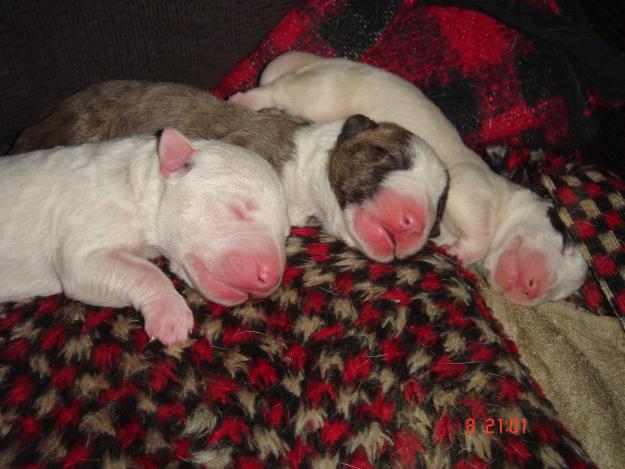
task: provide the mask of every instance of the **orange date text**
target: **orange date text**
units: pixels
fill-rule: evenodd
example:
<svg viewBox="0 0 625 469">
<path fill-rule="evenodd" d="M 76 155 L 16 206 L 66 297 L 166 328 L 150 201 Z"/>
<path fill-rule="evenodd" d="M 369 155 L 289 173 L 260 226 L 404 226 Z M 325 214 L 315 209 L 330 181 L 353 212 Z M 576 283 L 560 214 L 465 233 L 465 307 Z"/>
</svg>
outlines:
<svg viewBox="0 0 625 469">
<path fill-rule="evenodd" d="M 465 423 L 465 432 L 469 434 L 474 434 L 480 427 L 483 428 L 484 432 L 491 435 L 509 433 L 514 435 L 527 433 L 527 422 L 526 418 L 492 418 L 478 419 L 468 418 Z"/>
</svg>

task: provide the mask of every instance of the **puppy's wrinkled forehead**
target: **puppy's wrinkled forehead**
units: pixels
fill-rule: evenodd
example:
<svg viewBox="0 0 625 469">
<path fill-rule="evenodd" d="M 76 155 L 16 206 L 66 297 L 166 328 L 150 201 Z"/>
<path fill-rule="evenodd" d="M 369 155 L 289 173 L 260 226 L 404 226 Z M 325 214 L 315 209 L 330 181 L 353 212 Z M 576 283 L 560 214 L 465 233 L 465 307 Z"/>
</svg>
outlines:
<svg viewBox="0 0 625 469">
<path fill-rule="evenodd" d="M 377 123 L 362 115 L 355 115 L 347 119 L 337 140 L 336 145 L 331 152 L 328 165 L 329 181 L 341 208 L 344 209 L 348 204 L 361 203 L 365 200 L 375 196 L 387 174 L 393 171 L 410 169 L 417 156 L 411 144 L 413 134 L 407 130 L 393 123 Z"/>
</svg>

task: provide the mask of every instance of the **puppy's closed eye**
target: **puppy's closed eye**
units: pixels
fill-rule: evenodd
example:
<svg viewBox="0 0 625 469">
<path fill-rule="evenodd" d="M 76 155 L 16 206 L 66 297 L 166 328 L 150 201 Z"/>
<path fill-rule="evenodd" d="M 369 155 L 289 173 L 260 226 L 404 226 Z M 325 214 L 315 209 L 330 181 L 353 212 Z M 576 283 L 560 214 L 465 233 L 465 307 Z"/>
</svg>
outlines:
<svg viewBox="0 0 625 469">
<path fill-rule="evenodd" d="M 248 210 L 244 207 L 236 204 L 228 204 L 228 208 L 230 212 L 236 220 L 243 221 L 251 221 L 252 217 Z"/>
</svg>

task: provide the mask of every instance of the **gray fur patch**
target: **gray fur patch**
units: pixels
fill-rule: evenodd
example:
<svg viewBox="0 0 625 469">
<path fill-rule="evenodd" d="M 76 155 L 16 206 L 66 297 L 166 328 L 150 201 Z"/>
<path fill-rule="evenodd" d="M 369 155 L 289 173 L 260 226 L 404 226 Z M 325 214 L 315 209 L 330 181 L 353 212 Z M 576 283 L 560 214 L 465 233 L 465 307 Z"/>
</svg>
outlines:
<svg viewBox="0 0 625 469">
<path fill-rule="evenodd" d="M 215 138 L 239 145 L 257 152 L 278 170 L 291 158 L 294 147 L 293 135 L 303 124 L 301 120 L 275 113 L 259 113 L 218 99 L 208 92 L 188 85 L 137 81 L 111 81 L 92 86 L 64 100 L 38 123 L 28 128 L 19 136 L 10 153 L 20 153 L 62 145 L 70 145 L 124 137 L 140 134 L 153 134 L 166 127 L 174 127 L 189 138 Z"/>
</svg>

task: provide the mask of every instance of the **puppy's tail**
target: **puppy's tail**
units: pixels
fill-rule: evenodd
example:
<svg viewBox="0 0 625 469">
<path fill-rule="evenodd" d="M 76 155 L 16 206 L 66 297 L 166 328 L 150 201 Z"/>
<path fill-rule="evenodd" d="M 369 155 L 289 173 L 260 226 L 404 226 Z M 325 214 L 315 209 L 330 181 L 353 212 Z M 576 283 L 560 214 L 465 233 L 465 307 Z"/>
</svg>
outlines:
<svg viewBox="0 0 625 469">
<path fill-rule="evenodd" d="M 291 51 L 281 55 L 268 64 L 262 73 L 259 82 L 260 86 L 267 85 L 284 75 L 295 72 L 300 69 L 310 64 L 324 59 L 324 57 L 318 56 L 311 53 L 296 51 Z"/>
</svg>

